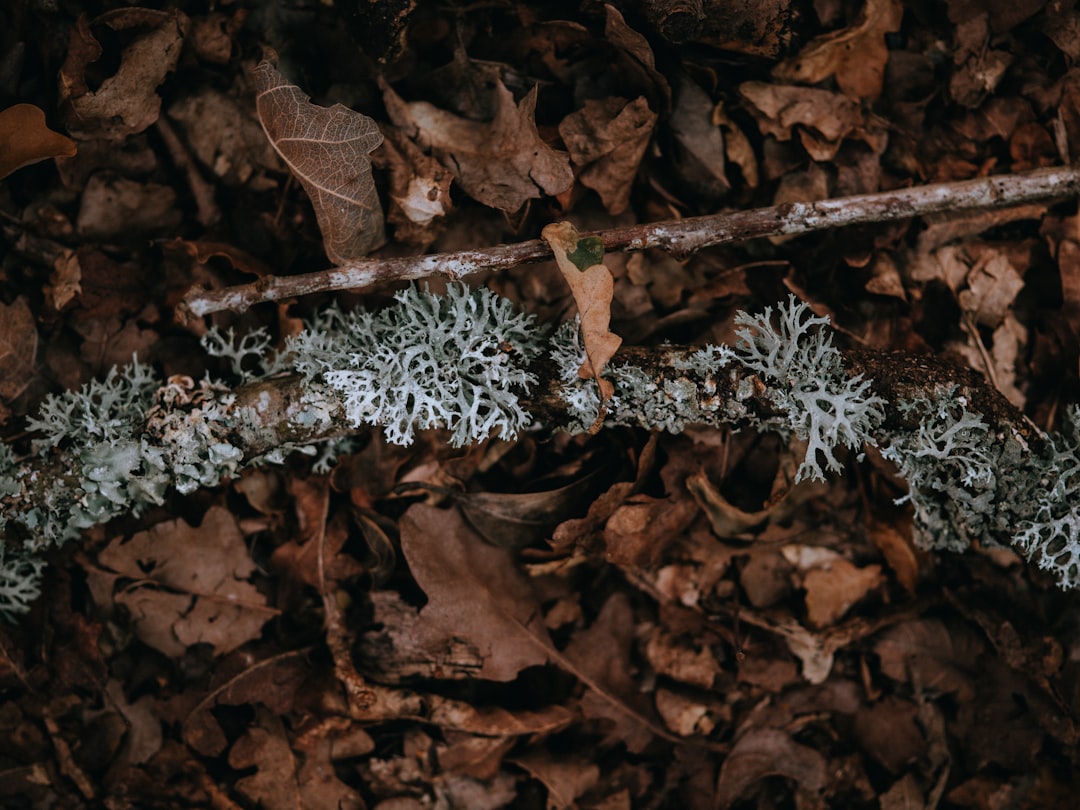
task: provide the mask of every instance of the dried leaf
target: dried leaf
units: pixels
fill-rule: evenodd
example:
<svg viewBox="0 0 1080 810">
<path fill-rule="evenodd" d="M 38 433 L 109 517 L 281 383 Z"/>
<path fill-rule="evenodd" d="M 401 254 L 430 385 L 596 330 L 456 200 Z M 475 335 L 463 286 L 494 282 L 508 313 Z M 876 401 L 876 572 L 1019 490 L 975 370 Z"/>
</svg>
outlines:
<svg viewBox="0 0 1080 810">
<path fill-rule="evenodd" d="M 135 583 L 114 595 L 114 602 L 130 610 L 136 634 L 147 643 L 169 656 L 180 656 L 191 644 L 210 643 L 216 655 L 222 655 L 259 636 L 263 625 L 275 612 L 266 608 L 266 598 L 247 579 L 256 569 L 233 516 L 222 507 L 212 507 L 197 528 L 181 520 L 163 522 L 126 540 L 117 536 L 99 555 L 99 563 Z"/>
<path fill-rule="evenodd" d="M 880 565 L 871 565 L 860 568 L 843 558 L 839 557 L 833 561 L 810 569 L 803 577 L 803 586 L 806 592 L 805 601 L 808 621 L 811 626 L 819 629 L 833 624 L 868 593 L 883 583 Z"/>
<path fill-rule="evenodd" d="M 582 698 L 581 708 L 588 717 L 605 719 L 612 724 L 607 736 L 609 742 L 622 741 L 630 752 L 639 753 L 651 742 L 655 728 L 654 711 L 632 676 L 631 650 L 633 645 L 635 625 L 631 606 L 627 595 L 618 591 L 607 600 L 593 624 L 574 636 L 564 651 L 565 658 L 587 674 L 593 683 L 603 687 L 602 693 L 594 689 Z"/>
<path fill-rule="evenodd" d="M 177 122 L 185 135 L 185 142 L 198 160 L 227 186 L 246 185 L 254 190 L 272 189 L 277 182 L 266 176 L 266 171 L 280 172 L 285 169 L 272 144 L 267 139 L 249 104 L 243 104 L 231 95 L 212 88 L 204 88 L 172 103 L 167 111 L 168 118 Z"/>
<path fill-rule="evenodd" d="M 580 170 L 578 178 L 583 185 L 596 191 L 608 212 L 614 215 L 622 213 L 629 204 L 631 188 L 641 160 L 649 143 L 657 117 L 649 107 L 644 95 L 631 102 L 619 97 L 609 97 L 602 100 L 586 100 L 583 108 L 567 116 L 559 125 L 559 132 L 568 149 L 573 162 Z"/>
<path fill-rule="evenodd" d="M 673 142 L 673 158 L 679 177 L 692 191 L 708 200 L 719 200 L 732 188 L 725 171 L 726 159 L 725 141 L 722 129 L 713 122 L 713 99 L 695 82 L 683 77 L 676 85 L 676 98 L 670 121 L 670 125 Z"/>
<path fill-rule="evenodd" d="M 478 650 L 484 659 L 477 677 L 500 681 L 512 680 L 523 668 L 547 664 L 551 647 L 538 604 L 530 586 L 514 565 L 510 552 L 485 544 L 469 529 L 456 511 L 445 511 L 419 504 L 409 509 L 400 522 L 402 551 L 417 582 L 430 599 L 420 613 L 421 619 L 436 625 L 450 636 L 466 641 Z"/>
<path fill-rule="evenodd" d="M 53 269 L 49 277 L 49 282 L 43 290 L 48 305 L 54 310 L 59 312 L 77 296 L 81 293 L 82 270 L 78 254 L 72 250 L 66 250 L 53 262 Z"/>
<path fill-rule="evenodd" d="M 151 27 L 125 48 L 116 73 L 105 80 L 93 91 L 89 89 L 85 75 L 88 65 L 98 60 L 103 52 L 84 17 L 80 17 L 78 24 L 72 32 L 67 55 L 59 75 L 60 93 L 67 129 L 78 138 L 119 140 L 144 130 L 157 121 L 162 101 L 156 89 L 176 67 L 188 25 L 188 17 L 177 11 L 165 12 L 148 9 L 122 9 L 106 18 L 106 24 L 115 30 L 143 27 Z"/>
<path fill-rule="evenodd" d="M 573 225 L 567 222 L 547 224 L 541 235 L 550 245 L 558 265 L 571 289 L 579 311 L 582 334 L 587 360 L 578 371 L 583 380 L 590 377 L 597 380 L 603 402 L 610 399 L 614 391 L 613 383 L 600 377 L 606 365 L 622 343 L 622 339 L 610 331 L 610 311 L 614 290 L 614 280 L 609 269 L 602 264 L 596 263 L 581 269 L 568 255 L 579 249 L 580 237 Z"/>
<path fill-rule="evenodd" d="M 269 140 L 303 186 L 313 204 L 328 257 L 336 264 L 344 264 L 362 257 L 383 243 L 385 237 L 382 211 L 373 182 L 369 154 L 382 143 L 383 137 L 373 119 L 338 104 L 328 108 L 314 105 L 298 87 L 289 83 L 268 61 L 262 61 L 253 71 L 258 116 Z"/>
<path fill-rule="evenodd" d="M 959 625 L 947 625 L 935 618 L 905 622 L 888 630 L 878 637 L 873 648 L 880 660 L 882 672 L 896 681 L 906 682 L 916 677 L 921 688 L 938 692 L 956 692 L 961 703 L 970 700 L 974 693 L 977 660 L 984 647 L 980 639 Z"/>
<path fill-rule="evenodd" d="M 182 216 L 176 205 L 176 192 L 169 186 L 153 183 L 140 183 L 110 172 L 100 172 L 91 177 L 82 195 L 77 221 L 77 230 L 82 237 L 98 240 L 139 237 L 147 234 L 176 232 L 182 221 Z"/>
<path fill-rule="evenodd" d="M 43 110 L 31 104 L 17 104 L 0 111 L 0 179 L 25 166 L 53 157 L 73 157 L 77 151 L 75 143 L 65 136 L 48 129 Z"/>
<path fill-rule="evenodd" d="M 563 810 L 574 807 L 576 799 L 597 784 L 600 774 L 599 768 L 596 764 L 584 761 L 580 756 L 557 757 L 546 750 L 534 749 L 514 757 L 511 762 L 519 766 L 544 785 L 548 792 L 547 801 L 548 810 Z"/>
<path fill-rule="evenodd" d="M 0 301 L 0 399 L 11 401 L 24 391 L 32 377 L 38 342 L 38 335 L 33 314 L 25 298 L 21 296 L 9 305 Z"/>
<path fill-rule="evenodd" d="M 284 725 L 279 717 L 263 709 L 257 709 L 255 721 L 232 747 L 229 753 L 228 762 L 231 767 L 238 770 L 254 769 L 254 773 L 240 778 L 236 784 L 236 790 L 250 801 L 267 810 L 295 810 L 303 806 L 296 779 L 297 761 L 285 736 Z"/>
<path fill-rule="evenodd" d="M 461 118 L 426 102 L 405 103 L 388 84 L 383 84 L 384 98 L 391 120 L 407 132 L 425 149 L 431 149 L 447 169 L 454 173 L 463 190 L 478 202 L 511 213 L 518 211 L 527 201 L 544 195 L 555 196 L 569 189 L 573 182 L 573 173 L 568 155 L 547 145 L 540 136 L 535 123 L 537 92 L 535 86 L 518 104 L 500 79 L 495 79 L 495 119 L 489 123 L 481 123 Z"/>
<path fill-rule="evenodd" d="M 885 67 L 889 54 L 885 41 L 885 34 L 899 30 L 904 8 L 900 0 L 868 0 L 855 24 L 848 28 L 826 34 L 815 39 L 796 55 L 776 66 L 771 74 L 780 81 L 815 84 L 834 74 L 838 86 L 846 95 L 875 100 L 882 92 Z"/>
<path fill-rule="evenodd" d="M 748 103 L 762 133 L 784 141 L 792 139 L 792 129 L 797 126 L 810 127 L 828 142 L 836 144 L 862 126 L 862 114 L 857 103 L 843 95 L 816 88 L 794 87 L 751 81 L 739 84 L 738 93 Z"/>
<path fill-rule="evenodd" d="M 993 328 L 1001 324 L 1017 295 L 1024 285 L 1024 281 L 1003 252 L 991 251 L 988 255 L 984 255 L 971 270 L 967 276 L 967 289 L 960 292 L 958 296 L 958 302 L 965 311 L 971 313 L 979 324 Z"/>
<path fill-rule="evenodd" d="M 752 728 L 739 738 L 721 766 L 716 788 L 716 808 L 726 808 L 732 806 L 754 785 L 769 776 L 783 776 L 796 782 L 801 790 L 815 792 L 824 788 L 827 782 L 827 761 L 823 755 L 811 748 L 794 742 L 788 734 L 773 728 Z"/>
</svg>

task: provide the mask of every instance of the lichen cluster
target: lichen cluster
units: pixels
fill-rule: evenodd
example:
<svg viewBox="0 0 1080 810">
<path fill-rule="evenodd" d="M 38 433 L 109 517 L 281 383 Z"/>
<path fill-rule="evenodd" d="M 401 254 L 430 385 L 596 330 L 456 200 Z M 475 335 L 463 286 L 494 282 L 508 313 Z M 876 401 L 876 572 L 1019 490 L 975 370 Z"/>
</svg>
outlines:
<svg viewBox="0 0 1080 810">
<path fill-rule="evenodd" d="M 554 365 L 553 392 L 562 399 L 566 430 L 583 431 L 592 428 L 602 410 L 596 381 L 578 375 L 585 355 L 577 323 L 565 324 L 552 334 L 489 290 L 452 286 L 443 296 L 413 288 L 397 294 L 397 304 L 375 312 L 327 310 L 276 353 L 264 332 L 241 337 L 211 332 L 203 343 L 210 354 L 227 359 L 234 379 L 258 393 L 241 403 L 228 382 L 175 377 L 162 381 L 138 361 L 76 391 L 47 397 L 27 424 L 34 433 L 31 458 L 17 460 L 9 446 L 0 447 L 0 615 L 10 619 L 26 611 L 39 592 L 41 551 L 76 537 L 83 528 L 162 502 L 171 487 L 184 494 L 235 475 L 246 463 L 279 462 L 311 440 L 367 425 L 381 426 L 389 441 L 407 445 L 419 430 L 445 428 L 454 447 L 496 436 L 512 439 L 533 421 L 521 399 L 537 386 L 536 361 Z M 873 391 L 873 381 L 848 373 L 823 319 L 793 298 L 774 309 L 736 316 L 738 341 L 732 346 L 709 346 L 691 353 L 659 352 L 671 373 L 661 375 L 617 357 L 604 371 L 615 392 L 603 406 L 605 424 L 632 424 L 678 432 L 693 422 L 751 424 L 796 435 L 808 448 L 796 477 L 816 480 L 841 469 L 837 451 L 876 443 L 909 483 L 917 540 L 926 547 L 961 551 L 972 543 L 1009 542 L 1068 587 L 1080 584 L 1080 409 L 1071 409 L 1069 430 L 1033 452 L 1017 434 L 993 429 L 955 388 L 912 400 L 889 403 Z M 271 377 L 286 373 L 303 376 L 302 395 L 276 402 Z M 745 403 L 762 396 L 776 415 L 756 418 Z M 915 428 L 884 430 L 887 406 Z M 53 474 L 41 473 L 51 458 Z"/>
</svg>

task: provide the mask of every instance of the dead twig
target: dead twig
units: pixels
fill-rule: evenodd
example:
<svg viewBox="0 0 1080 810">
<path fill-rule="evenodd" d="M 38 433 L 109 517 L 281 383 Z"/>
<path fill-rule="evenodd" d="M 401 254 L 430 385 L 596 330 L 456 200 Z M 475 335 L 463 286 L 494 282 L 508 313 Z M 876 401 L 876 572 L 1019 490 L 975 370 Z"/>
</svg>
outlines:
<svg viewBox="0 0 1080 810">
<path fill-rule="evenodd" d="M 777 206 L 636 225 L 582 235 L 601 237 L 606 250 L 636 251 L 656 247 L 682 259 L 706 247 L 761 237 L 800 234 L 861 224 L 892 221 L 936 213 L 1005 208 L 1027 203 L 1080 196 L 1080 168 L 1054 167 L 1022 173 L 810 202 L 785 203 Z M 334 290 L 356 289 L 386 282 L 415 280 L 439 274 L 456 280 L 483 270 L 501 270 L 553 258 L 549 245 L 540 239 L 470 251 L 377 260 L 366 260 L 313 273 L 282 277 L 267 276 L 252 283 L 211 291 L 196 287 L 189 291 L 177 309 L 181 321 L 223 310 L 244 311 L 254 304 Z"/>
</svg>

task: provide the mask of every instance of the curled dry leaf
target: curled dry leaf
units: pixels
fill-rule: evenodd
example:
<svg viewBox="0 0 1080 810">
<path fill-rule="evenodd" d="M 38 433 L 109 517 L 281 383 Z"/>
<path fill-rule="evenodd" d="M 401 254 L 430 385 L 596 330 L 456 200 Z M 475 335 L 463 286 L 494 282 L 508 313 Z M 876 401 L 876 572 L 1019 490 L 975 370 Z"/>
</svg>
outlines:
<svg viewBox="0 0 1080 810">
<path fill-rule="evenodd" d="M 470 121 L 438 108 L 427 102 L 405 102 L 386 82 L 381 86 L 390 119 L 417 141 L 421 148 L 430 149 L 446 168 L 452 171 L 464 191 L 479 203 L 511 213 L 518 211 L 528 200 L 544 195 L 555 196 L 565 191 L 574 183 L 568 155 L 547 145 L 540 136 L 535 121 L 537 90 L 535 86 L 518 104 L 500 79 L 495 81 L 495 118 L 489 123 Z"/>
<path fill-rule="evenodd" d="M 189 23 L 187 17 L 178 11 L 164 12 L 147 9 L 124 9 L 108 16 L 107 24 L 112 29 L 150 28 L 124 49 L 117 72 L 103 81 L 95 90 L 90 90 L 86 78 L 87 67 L 102 56 L 103 50 L 91 31 L 85 17 L 81 17 L 72 33 L 66 58 L 59 75 L 60 95 L 67 128 L 77 138 L 119 140 L 146 129 L 158 119 L 162 101 L 156 89 L 176 67 Z"/>
<path fill-rule="evenodd" d="M 44 111 L 32 104 L 17 104 L 0 111 L 0 180 L 21 168 L 52 157 L 70 157 L 75 155 L 77 150 L 74 141 L 47 128 Z"/>
<path fill-rule="evenodd" d="M 875 99 L 881 94 L 888 51 L 885 41 L 885 34 L 899 30 L 903 12 L 901 0 L 868 0 L 855 24 L 850 27 L 818 37 L 795 56 L 777 65 L 771 72 L 776 79 L 804 84 L 815 84 L 834 74 L 838 87 L 847 95 L 860 98 Z"/>
<path fill-rule="evenodd" d="M 754 785 L 768 776 L 783 776 L 796 782 L 801 790 L 813 793 L 822 790 L 827 784 L 827 762 L 824 756 L 812 748 L 794 742 L 789 735 L 777 729 L 767 728 L 752 728 L 736 742 L 722 765 L 716 787 L 715 807 L 724 808 L 732 806 Z"/>
<path fill-rule="evenodd" d="M 614 290 L 614 279 L 607 267 L 599 263 L 581 269 L 569 256 L 579 250 L 580 237 L 573 225 L 567 222 L 548 224 L 542 231 L 542 237 L 550 245 L 558 265 L 571 289 L 579 311 L 582 335 L 587 359 L 578 372 L 583 379 L 596 378 L 603 402 L 611 398 L 614 390 L 612 383 L 600 377 L 606 365 L 622 343 L 622 339 L 610 331 L 610 311 Z"/>
<path fill-rule="evenodd" d="M 328 257 L 336 264 L 346 264 L 365 255 L 382 244 L 385 238 L 383 215 L 373 182 L 369 154 L 382 143 L 383 137 L 373 119 L 338 104 L 328 108 L 312 104 L 300 88 L 291 84 L 267 61 L 262 61 L 253 71 L 258 117 L 269 140 L 302 185 L 312 201 Z"/>
<path fill-rule="evenodd" d="M 629 204 L 631 188 L 641 160 L 649 143 L 657 117 L 649 107 L 644 95 L 631 102 L 619 97 L 611 97 L 601 100 L 586 100 L 583 108 L 567 116 L 559 125 L 559 132 L 570 153 L 573 163 L 580 169 L 579 180 L 585 186 L 597 192 L 609 213 L 616 215 L 622 213 Z"/>
</svg>

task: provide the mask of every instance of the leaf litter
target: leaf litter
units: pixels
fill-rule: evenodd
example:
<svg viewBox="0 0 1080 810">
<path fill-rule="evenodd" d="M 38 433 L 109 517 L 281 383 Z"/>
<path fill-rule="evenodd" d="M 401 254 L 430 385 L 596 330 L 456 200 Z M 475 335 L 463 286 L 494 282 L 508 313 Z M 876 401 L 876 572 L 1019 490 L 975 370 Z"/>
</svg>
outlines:
<svg viewBox="0 0 1080 810">
<path fill-rule="evenodd" d="M 451 452 L 432 434 L 405 451 L 365 433 L 326 475 L 299 460 L 89 531 L 79 551 L 57 553 L 46 595 L 22 627 L 0 627 L 0 802 L 6 806 L 225 807 L 928 807 L 1069 806 L 1077 790 L 1078 637 L 1072 595 L 1056 593 L 1005 550 L 981 549 L 948 560 L 915 549 L 901 486 L 874 450 L 826 486 L 790 487 L 790 449 L 773 437 L 694 429 L 677 438 L 620 429 L 582 438 L 531 432 L 515 442 Z M 26 449 L 20 416 L 47 391 L 76 386 L 136 352 L 163 373 L 201 376 L 196 330 L 173 323 L 171 307 L 192 283 L 214 287 L 359 259 L 485 246 L 537 237 L 554 222 L 594 229 L 1068 163 L 1078 146 L 1077 13 L 1069 4 L 945 4 L 937 18 L 894 0 L 737 8 L 705 2 L 706 19 L 679 22 L 667 4 L 581 7 L 408 4 L 381 32 L 356 26 L 338 5 L 283 1 L 270 8 L 158 11 L 107 1 L 95 20 L 46 3 L 29 14 L 0 8 L 0 116 L 0 165 L 0 371 L 0 414 L 8 443 Z M 985 375 L 1042 426 L 1077 398 L 1080 267 L 1075 209 L 1066 204 L 902 223 L 712 249 L 692 257 L 608 255 L 564 229 L 565 259 L 484 280 L 550 322 L 577 307 L 585 330 L 587 377 L 601 379 L 617 345 L 730 341 L 732 312 L 771 304 L 790 288 L 832 317 L 847 337 L 879 348 L 944 353 Z M 303 301 L 218 318 L 241 331 L 263 324 L 284 338 L 316 305 Z M 215 224 L 200 219 L 193 170 L 225 216 Z M 55 33 L 35 60 L 24 55 L 43 19 Z M 251 57 L 273 46 L 286 79 Z M 340 297 L 378 307 L 384 288 Z"/>
</svg>

